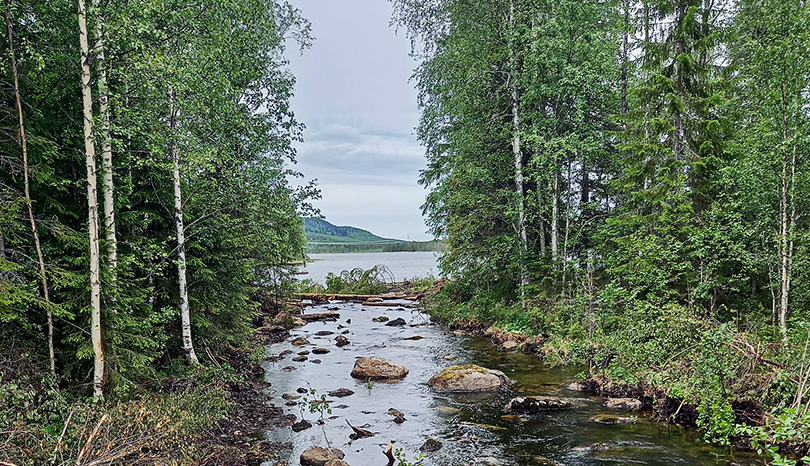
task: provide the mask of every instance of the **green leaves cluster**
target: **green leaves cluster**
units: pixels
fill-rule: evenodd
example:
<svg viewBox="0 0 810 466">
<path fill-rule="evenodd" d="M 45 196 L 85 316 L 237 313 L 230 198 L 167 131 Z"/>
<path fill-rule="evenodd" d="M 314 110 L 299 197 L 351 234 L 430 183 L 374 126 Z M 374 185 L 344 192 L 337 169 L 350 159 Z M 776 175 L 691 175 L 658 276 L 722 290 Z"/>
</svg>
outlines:
<svg viewBox="0 0 810 466">
<path fill-rule="evenodd" d="M 102 267 L 102 317 L 108 384 L 124 397 L 128 387 L 152 375 L 181 351 L 180 338 L 171 149 L 179 152 L 190 301 L 195 343 L 214 352 L 221 345 L 243 345 L 257 305 L 252 300 L 259 288 L 278 286 L 290 279 L 293 263 L 301 259 L 304 243 L 300 217 L 317 191 L 313 185 L 295 186 L 293 141 L 301 139 L 302 127 L 289 108 L 295 82 L 283 54 L 290 40 L 303 49 L 310 43 L 309 23 L 287 2 L 271 0 L 112 0 L 88 5 L 92 70 L 99 60 L 94 36 L 97 26 L 103 33 L 111 112 L 111 134 L 118 251 L 117 270 Z M 10 0 L 8 6 L 17 58 L 31 167 L 32 203 L 42 242 L 52 302 L 45 303 L 38 288 L 36 256 L 22 196 L 22 167 L 13 88 L 10 83 L 9 38 L 4 29 L 0 70 L 3 76 L 0 147 L 0 272 L 0 340 L 6 348 L 18 340 L 31 340 L 38 351 L 47 351 L 43 329 L 46 305 L 55 315 L 55 347 L 61 386 L 83 385 L 93 354 L 89 333 L 88 256 L 84 154 L 76 3 L 71 0 L 36 1 Z M 176 128 L 169 127 L 172 110 L 176 115 Z M 93 85 L 95 98 L 99 97 L 95 75 Z"/>
<path fill-rule="evenodd" d="M 670 389 L 673 395 L 699 406 L 699 422 L 709 438 L 725 443 L 734 433 L 733 400 L 754 400 L 779 412 L 802 388 L 795 382 L 804 357 L 797 337 L 808 320 L 810 205 L 810 132 L 810 56 L 808 49 L 810 9 L 804 1 L 734 0 L 557 1 L 531 0 L 485 1 L 395 0 L 395 20 L 410 33 L 420 65 L 415 74 L 423 114 L 418 133 L 427 150 L 428 166 L 420 181 L 430 190 L 424 210 L 434 234 L 447 243 L 441 266 L 454 280 L 434 302 L 440 315 L 453 319 L 477 319 L 545 337 L 547 355 L 559 362 L 589 363 L 592 371 L 632 382 L 647 382 Z M 517 159 L 512 155 L 517 132 L 521 144 Z M 762 368 L 763 356 L 782 365 Z M 515 132 L 516 112 L 522 125 Z"/>
</svg>

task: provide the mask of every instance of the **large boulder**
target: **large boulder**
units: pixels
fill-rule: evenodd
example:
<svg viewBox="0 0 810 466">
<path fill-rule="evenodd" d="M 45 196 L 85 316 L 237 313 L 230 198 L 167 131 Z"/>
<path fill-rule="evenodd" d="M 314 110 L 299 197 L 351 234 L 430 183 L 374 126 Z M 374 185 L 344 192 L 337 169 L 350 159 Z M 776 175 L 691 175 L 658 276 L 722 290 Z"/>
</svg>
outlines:
<svg viewBox="0 0 810 466">
<path fill-rule="evenodd" d="M 524 413 L 529 414 L 552 411 L 572 409 L 576 406 L 573 403 L 567 400 L 561 398 L 546 396 L 526 396 L 524 397 L 517 397 L 510 400 L 506 407 L 506 411 L 514 413 Z"/>
<path fill-rule="evenodd" d="M 393 362 L 376 358 L 360 358 L 356 360 L 353 370 L 351 373 L 351 377 L 362 379 L 399 379 L 404 377 L 409 373 L 408 369 L 401 365 Z"/>
<path fill-rule="evenodd" d="M 333 459 L 342 460 L 345 455 L 342 451 L 334 448 L 312 447 L 302 453 L 300 457 L 300 462 L 302 466 L 324 466 Z"/>
<path fill-rule="evenodd" d="M 435 392 L 450 393 L 468 393 L 494 391 L 498 390 L 505 384 L 511 382 L 503 372 L 484 368 L 474 365 L 454 365 L 433 376 L 427 383 Z"/>
</svg>

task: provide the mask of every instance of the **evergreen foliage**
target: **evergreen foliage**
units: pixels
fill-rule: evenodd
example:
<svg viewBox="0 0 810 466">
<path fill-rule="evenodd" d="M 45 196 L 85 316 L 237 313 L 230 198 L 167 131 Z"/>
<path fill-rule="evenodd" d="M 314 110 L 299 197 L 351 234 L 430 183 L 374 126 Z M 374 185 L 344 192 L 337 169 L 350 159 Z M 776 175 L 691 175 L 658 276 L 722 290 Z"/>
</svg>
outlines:
<svg viewBox="0 0 810 466">
<path fill-rule="evenodd" d="M 805 1 L 691 0 L 598 1 L 594 0 L 519 0 L 471 2 L 462 0 L 395 0 L 395 21 L 409 33 L 420 64 L 415 74 L 423 113 L 418 133 L 427 150 L 428 166 L 420 180 L 430 191 L 424 210 L 434 234 L 447 242 L 440 267 L 454 279 L 434 302 L 435 312 L 451 320 L 493 322 L 508 330 L 543 335 L 549 360 L 566 363 L 590 363 L 591 375 L 664 387 L 673 396 L 698 406 L 698 422 L 708 438 L 725 443 L 735 433 L 732 401 L 756 401 L 771 409 L 773 419 L 789 418 L 796 426 L 808 425 L 808 387 L 799 374 L 806 374 L 810 290 L 807 286 L 808 232 L 810 85 L 808 42 L 810 7 Z M 513 156 L 516 138 L 522 143 L 516 160 Z M 765 368 L 761 358 L 779 362 Z M 516 184 L 516 169 L 525 183 Z M 525 247 L 521 223 L 525 219 Z"/>
<path fill-rule="evenodd" d="M 289 108 L 294 82 L 283 54 L 291 36 L 302 49 L 309 45 L 309 25 L 291 5 L 273 0 L 183 1 L 112 1 L 87 4 L 96 145 L 101 181 L 101 149 L 104 138 L 102 96 L 109 96 L 109 126 L 118 265 L 107 264 L 111 248 L 101 220 L 102 280 L 102 334 L 106 363 L 105 392 L 124 396 L 132 386 L 151 376 L 181 352 L 177 250 L 184 248 L 193 342 L 205 348 L 244 345 L 256 308 L 253 299 L 259 287 L 272 287 L 288 280 L 305 244 L 301 217 L 316 192 L 314 186 L 293 187 L 295 153 L 291 143 L 301 138 L 302 127 Z M 85 386 L 94 355 L 90 339 L 86 179 L 80 86 L 79 47 L 75 0 L 9 0 L 5 5 L 13 35 L 4 28 L 0 120 L 3 129 L 0 144 L 0 344 L 12 348 L 16 341 L 31 341 L 33 360 L 47 362 L 46 310 L 54 315 L 57 383 L 63 387 Z M 10 39 L 15 49 L 29 158 L 32 204 L 50 285 L 50 302 L 43 298 L 23 190 L 23 170 L 14 89 L 11 78 Z M 185 241 L 178 246 L 173 205 L 173 150 L 178 161 Z M 107 186 L 100 183 L 99 204 Z"/>
</svg>

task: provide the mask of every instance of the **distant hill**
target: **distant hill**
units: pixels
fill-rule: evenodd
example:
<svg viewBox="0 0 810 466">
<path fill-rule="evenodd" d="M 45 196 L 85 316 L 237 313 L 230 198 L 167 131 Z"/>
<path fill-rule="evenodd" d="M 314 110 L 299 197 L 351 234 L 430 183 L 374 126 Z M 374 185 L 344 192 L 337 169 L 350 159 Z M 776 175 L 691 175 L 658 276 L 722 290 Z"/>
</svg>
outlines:
<svg viewBox="0 0 810 466">
<path fill-rule="evenodd" d="M 313 253 L 386 252 L 411 251 L 441 251 L 445 245 L 439 241 L 419 242 L 379 237 L 366 230 L 350 226 L 336 226 L 325 220 L 318 218 L 304 217 L 304 228 L 307 241 L 306 252 Z"/>
<path fill-rule="evenodd" d="M 317 218 L 308 217 L 304 219 L 304 225 L 305 233 L 308 243 L 397 243 L 406 242 L 401 240 L 384 238 L 377 236 L 366 230 L 350 226 L 336 226 L 325 220 Z"/>
</svg>

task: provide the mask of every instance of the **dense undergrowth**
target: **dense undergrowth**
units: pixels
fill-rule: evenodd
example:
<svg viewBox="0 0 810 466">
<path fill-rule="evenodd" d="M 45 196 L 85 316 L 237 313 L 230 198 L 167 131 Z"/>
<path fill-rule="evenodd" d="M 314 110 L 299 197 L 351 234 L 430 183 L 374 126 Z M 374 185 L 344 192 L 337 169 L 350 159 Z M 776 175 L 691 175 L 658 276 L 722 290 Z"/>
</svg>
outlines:
<svg viewBox="0 0 810 466">
<path fill-rule="evenodd" d="M 658 306 L 643 302 L 625 309 L 616 307 L 607 289 L 593 301 L 582 298 L 555 301 L 537 298 L 511 302 L 490 298 L 484 293 L 477 293 L 463 301 L 459 300 L 459 283 L 450 285 L 429 301 L 430 312 L 436 317 L 447 322 L 482 328 L 493 325 L 501 331 L 529 337 L 545 360 L 552 365 L 570 365 L 588 367 L 579 376 L 615 386 L 649 387 L 649 392 L 663 395 L 652 401 L 696 408 L 696 418 L 687 420 L 701 429 L 708 441 L 726 446 L 741 441 L 772 457 L 775 464 L 792 465 L 810 449 L 810 362 L 808 358 L 810 324 L 797 325 L 784 337 L 775 327 L 768 325 L 742 327 L 731 323 L 719 324 L 698 311 L 674 304 Z M 679 413 L 669 415 L 673 421 Z"/>
<path fill-rule="evenodd" d="M 62 465 L 78 465 L 82 466 L 116 464 L 139 465 L 177 465 L 257 464 L 268 457 L 268 444 L 259 441 L 241 442 L 245 438 L 234 438 L 234 428 L 251 429 L 252 418 L 233 419 L 244 410 L 245 396 L 254 397 L 260 406 L 263 402 L 251 384 L 251 371 L 242 366 L 255 366 L 257 361 L 250 351 L 231 349 L 228 362 L 192 367 L 178 359 L 160 370 L 155 378 L 101 402 L 94 402 L 83 395 L 81 390 L 63 390 L 37 361 L 36 355 L 23 349 L 11 348 L 0 354 L 0 446 L 0 462 L 17 466 Z"/>
</svg>

